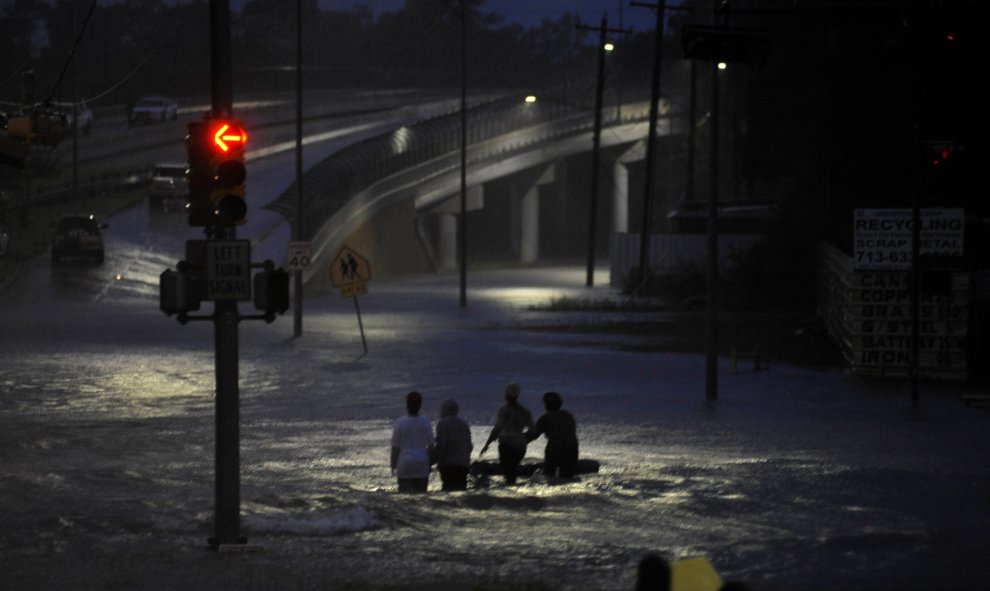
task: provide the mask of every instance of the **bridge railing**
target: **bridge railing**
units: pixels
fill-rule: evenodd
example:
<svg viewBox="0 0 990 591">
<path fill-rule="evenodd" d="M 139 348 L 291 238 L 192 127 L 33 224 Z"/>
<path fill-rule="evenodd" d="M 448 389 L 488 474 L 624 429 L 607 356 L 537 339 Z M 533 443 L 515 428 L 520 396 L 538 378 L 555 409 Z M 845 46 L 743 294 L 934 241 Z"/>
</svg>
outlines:
<svg viewBox="0 0 990 591">
<path fill-rule="evenodd" d="M 461 114 L 459 109 L 449 113 L 428 119 L 358 142 L 327 157 L 304 174 L 302 203 L 304 223 L 304 239 L 310 239 L 326 221 L 360 191 L 387 177 L 459 151 L 461 146 Z M 523 144 L 505 143 L 473 154 L 473 160 L 487 158 L 591 128 L 593 124 L 593 109 L 573 101 L 591 102 L 585 94 L 572 85 L 553 89 L 539 96 L 535 103 L 525 103 L 523 94 L 515 94 L 470 105 L 467 114 L 467 143 L 472 146 L 528 127 L 539 130 L 535 138 Z M 648 108 L 640 104 L 638 108 L 622 107 L 621 114 L 613 105 L 603 111 L 603 122 L 606 126 L 622 122 L 641 121 L 648 117 Z M 294 221 L 299 200 L 295 182 L 266 207 Z M 627 102 L 639 98 L 631 92 L 626 96 Z M 566 95 L 570 100 L 553 98 Z"/>
</svg>

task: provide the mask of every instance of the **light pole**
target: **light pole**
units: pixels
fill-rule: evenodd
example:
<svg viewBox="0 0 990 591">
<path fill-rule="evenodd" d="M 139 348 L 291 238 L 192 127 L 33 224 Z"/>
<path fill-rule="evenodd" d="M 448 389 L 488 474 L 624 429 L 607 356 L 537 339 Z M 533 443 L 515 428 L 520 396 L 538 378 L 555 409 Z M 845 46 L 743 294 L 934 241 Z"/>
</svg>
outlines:
<svg viewBox="0 0 990 591">
<path fill-rule="evenodd" d="M 586 287 L 594 287 L 594 269 L 596 238 L 596 227 L 598 192 L 600 160 L 600 139 L 602 123 L 602 110 L 605 68 L 605 37 L 607 29 L 607 17 L 602 16 L 599 33 L 598 69 L 596 91 L 591 180 L 591 193 L 589 207 L 587 268 L 586 279 Z"/>
<path fill-rule="evenodd" d="M 302 0 L 296 0 L 297 34 L 296 93 L 296 171 L 297 197 L 296 218 L 293 230 L 295 241 L 303 240 L 304 222 L 303 207 L 304 203 L 303 192 L 303 162 L 302 129 L 303 113 L 302 100 L 303 89 L 302 68 Z M 294 300 L 293 304 L 294 326 L 294 335 L 297 339 L 303 333 L 302 321 L 303 295 L 302 269 L 294 271 Z"/>
<path fill-rule="evenodd" d="M 467 26 L 468 18 L 466 0 L 460 0 L 460 4 L 462 16 L 461 39 L 461 100 L 460 104 L 461 124 L 460 184 L 459 249 L 460 298 L 459 303 L 463 309 L 467 304 L 467 239 L 466 235 L 467 191 L 466 171 L 467 161 L 467 38 Z"/>
<path fill-rule="evenodd" d="M 605 57 L 608 50 L 606 40 L 606 33 L 622 33 L 627 31 L 619 29 L 609 29 L 607 25 L 607 16 L 603 15 L 598 30 L 599 35 L 598 46 L 598 60 L 593 141 L 592 156 L 591 185 L 588 220 L 588 244 L 586 278 L 586 287 L 594 287 L 594 268 L 596 244 L 596 230 L 599 174 L 600 162 L 600 140 L 602 124 L 602 111 L 605 75 Z M 590 27 L 578 25 L 577 29 L 590 30 L 595 30 Z"/>
</svg>

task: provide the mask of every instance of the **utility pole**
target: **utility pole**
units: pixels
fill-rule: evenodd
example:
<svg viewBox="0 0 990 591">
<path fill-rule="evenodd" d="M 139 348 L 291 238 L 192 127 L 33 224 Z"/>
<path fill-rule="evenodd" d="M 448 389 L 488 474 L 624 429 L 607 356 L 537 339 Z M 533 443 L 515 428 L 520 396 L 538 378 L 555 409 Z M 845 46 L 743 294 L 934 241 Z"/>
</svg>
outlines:
<svg viewBox="0 0 990 591">
<path fill-rule="evenodd" d="M 588 243 L 586 287 L 594 287 L 594 276 L 596 236 L 596 227 L 600 158 L 600 141 L 602 122 L 602 106 L 603 100 L 606 52 L 604 47 L 607 28 L 607 17 L 603 16 L 600 23 L 598 50 L 598 62 L 593 143 L 591 181 L 591 194 L 589 206 Z"/>
<path fill-rule="evenodd" d="M 74 197 L 78 197 L 78 150 L 79 128 L 78 85 L 77 66 L 77 58 L 72 58 L 72 96 L 73 132 L 72 145 L 72 192 Z M 76 38 L 76 2 L 73 0 L 71 7 L 71 17 L 72 37 Z"/>
<path fill-rule="evenodd" d="M 302 129 L 303 119 L 303 90 L 302 55 L 303 51 L 302 32 L 302 0 L 296 0 L 297 34 L 296 93 L 296 175 L 297 197 L 296 218 L 294 228 L 294 239 L 302 242 L 304 234 L 304 226 L 303 159 Z M 294 273 L 294 300 L 293 304 L 294 328 L 294 337 L 298 338 L 302 336 L 303 330 L 302 320 L 303 298 L 303 292 L 302 269 L 297 269 Z"/>
<path fill-rule="evenodd" d="M 643 202 L 640 239 L 639 274 L 637 281 L 642 288 L 649 276 L 649 258 L 652 229 L 652 207 L 654 196 L 656 169 L 656 133 L 658 124 L 661 78 L 665 15 L 667 10 L 681 10 L 685 8 L 667 6 L 665 0 L 661 0 L 656 4 L 632 2 L 632 6 L 654 8 L 656 16 L 654 58 L 652 77 L 650 113 L 646 157 L 646 177 Z"/>
<path fill-rule="evenodd" d="M 688 136 L 688 155 L 686 175 L 685 200 L 689 203 L 694 202 L 695 148 L 696 124 L 696 113 L 697 69 L 695 60 L 690 60 L 690 94 L 689 103 L 688 126 L 687 130 Z"/>
<path fill-rule="evenodd" d="M 588 220 L 588 244 L 586 282 L 587 287 L 594 287 L 594 277 L 597 210 L 600 161 L 600 142 L 602 123 L 602 115 L 605 75 L 605 42 L 607 33 L 624 33 L 629 31 L 618 29 L 609 29 L 607 25 L 607 16 L 603 15 L 598 30 L 599 35 L 598 46 L 598 62 L 592 156 L 591 187 Z M 596 30 L 588 26 L 578 25 L 577 28 L 583 30 Z"/>
<path fill-rule="evenodd" d="M 29 152 L 25 157 L 24 164 L 24 194 L 18 216 L 20 229 L 26 229 L 30 224 L 29 206 L 31 199 L 31 157 Z M 22 73 L 21 104 L 31 108 L 34 104 L 35 100 L 35 87 L 34 89 L 35 75 L 34 70 L 28 70 Z"/>
<path fill-rule="evenodd" d="M 718 27 L 718 2 L 714 15 L 715 27 L 687 26 L 684 33 L 685 58 L 693 60 L 702 60 L 709 63 L 712 79 L 710 130 L 710 148 L 709 195 L 707 211 L 707 250 L 706 329 L 706 364 L 705 397 L 707 402 L 715 402 L 718 394 L 718 362 L 719 250 L 718 222 L 719 176 L 719 113 L 720 97 L 719 80 L 720 72 L 726 62 L 754 62 L 764 60 L 770 36 L 761 31 L 728 28 L 728 23 Z"/>
<path fill-rule="evenodd" d="M 719 292 L 718 285 L 719 243 L 717 223 L 718 219 L 718 200 L 719 196 L 718 185 L 719 175 L 718 171 L 719 109 L 719 63 L 711 62 L 712 80 L 712 99 L 710 125 L 710 189 L 707 212 L 707 277 L 706 300 L 706 362 L 705 399 L 710 403 L 718 399 L 718 304 Z"/>
<path fill-rule="evenodd" d="M 467 32 L 468 22 L 467 5 L 465 0 L 460 0 L 460 5 L 462 21 L 461 34 L 461 100 L 460 104 L 461 126 L 460 183 L 460 209 L 458 239 L 460 301 L 460 308 L 465 308 L 467 304 L 467 199 L 467 182 L 466 177 L 467 155 Z"/>
<path fill-rule="evenodd" d="M 909 371 L 910 377 L 910 401 L 912 407 L 917 407 L 919 402 L 920 358 L 920 315 L 921 281 L 922 276 L 920 263 L 921 221 L 920 205 L 919 168 L 919 155 L 921 148 L 920 128 L 916 125 L 912 145 L 912 232 L 911 269 L 908 275 L 909 296 L 911 315 L 911 351 Z"/>
</svg>

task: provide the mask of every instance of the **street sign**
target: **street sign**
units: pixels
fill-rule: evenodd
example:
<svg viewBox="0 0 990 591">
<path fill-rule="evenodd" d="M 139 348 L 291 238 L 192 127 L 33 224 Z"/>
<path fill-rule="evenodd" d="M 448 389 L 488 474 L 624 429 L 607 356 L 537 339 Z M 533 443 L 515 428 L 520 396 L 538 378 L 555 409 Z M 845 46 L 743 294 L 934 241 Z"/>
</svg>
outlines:
<svg viewBox="0 0 990 591">
<path fill-rule="evenodd" d="M 250 242 L 246 240 L 210 240 L 205 242 L 206 250 L 206 271 L 205 300 L 250 300 L 251 294 Z"/>
<path fill-rule="evenodd" d="M 342 297 L 350 297 L 367 294 L 367 283 L 371 278 L 370 264 L 365 258 L 349 248 L 345 246 L 339 252 L 331 264 L 330 271 L 332 285 L 340 289 Z"/>
<path fill-rule="evenodd" d="M 309 267 L 311 262 L 310 255 L 310 241 L 289 241 L 287 249 L 287 263 L 288 271 L 304 271 Z"/>
</svg>

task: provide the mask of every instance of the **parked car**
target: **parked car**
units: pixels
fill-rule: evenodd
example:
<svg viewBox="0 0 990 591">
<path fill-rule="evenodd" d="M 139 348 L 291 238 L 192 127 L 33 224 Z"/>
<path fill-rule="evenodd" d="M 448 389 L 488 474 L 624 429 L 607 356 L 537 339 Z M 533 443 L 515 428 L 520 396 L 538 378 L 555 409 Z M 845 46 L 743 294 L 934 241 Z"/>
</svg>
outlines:
<svg viewBox="0 0 990 591">
<path fill-rule="evenodd" d="M 53 265 L 57 265 L 79 261 L 100 265 L 104 262 L 105 250 L 102 230 L 107 228 L 107 224 L 98 222 L 93 215 L 65 215 L 57 222 L 51 250 Z"/>
<path fill-rule="evenodd" d="M 167 210 L 174 209 L 183 209 L 188 200 L 189 192 L 187 174 L 187 165 L 183 163 L 159 163 L 154 167 L 149 188 L 149 205 L 153 207 L 163 207 Z"/>
<path fill-rule="evenodd" d="M 176 120 L 178 108 L 177 103 L 168 97 L 160 96 L 148 96 L 142 98 L 132 107 L 128 117 L 129 125 L 133 126 L 138 123 L 159 123 L 169 120 Z"/>
<path fill-rule="evenodd" d="M 67 129 L 72 130 L 76 122 L 76 116 L 78 116 L 79 130 L 85 135 L 89 135 L 93 126 L 94 116 L 93 111 L 89 108 L 84 100 L 75 103 L 76 107 L 74 110 L 72 102 L 61 102 L 55 103 L 65 118 Z"/>
</svg>

